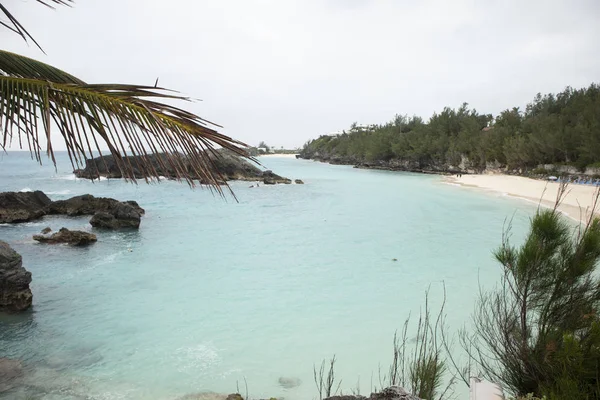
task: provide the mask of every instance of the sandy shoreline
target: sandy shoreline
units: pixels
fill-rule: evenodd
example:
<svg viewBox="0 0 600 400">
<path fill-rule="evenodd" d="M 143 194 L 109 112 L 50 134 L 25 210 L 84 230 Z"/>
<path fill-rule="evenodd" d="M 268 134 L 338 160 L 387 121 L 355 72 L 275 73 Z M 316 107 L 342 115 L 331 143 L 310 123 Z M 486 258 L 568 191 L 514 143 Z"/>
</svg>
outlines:
<svg viewBox="0 0 600 400">
<path fill-rule="evenodd" d="M 462 175 L 461 177 L 449 176 L 443 178 L 445 182 L 457 184 L 462 186 L 483 189 L 506 194 L 512 197 L 518 198 L 539 204 L 545 207 L 553 207 L 555 202 L 559 185 L 559 183 L 531 179 L 524 177 L 505 175 L 495 175 L 488 174 L 484 175 Z M 593 186 L 571 184 L 568 188 L 568 192 L 564 198 L 559 208 L 561 212 L 578 221 L 585 221 L 588 216 L 592 206 L 597 188 Z M 596 210 L 596 215 L 599 215 L 600 210 Z"/>
</svg>

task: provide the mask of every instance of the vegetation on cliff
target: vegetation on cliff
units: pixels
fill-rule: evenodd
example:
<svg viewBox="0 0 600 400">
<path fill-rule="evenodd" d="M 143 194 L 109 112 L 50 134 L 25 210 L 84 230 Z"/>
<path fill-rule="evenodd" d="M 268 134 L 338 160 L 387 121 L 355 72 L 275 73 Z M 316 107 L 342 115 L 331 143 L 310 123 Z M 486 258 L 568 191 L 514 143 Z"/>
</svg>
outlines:
<svg viewBox="0 0 600 400">
<path fill-rule="evenodd" d="M 340 135 L 329 136 L 325 135 L 307 143 L 301 153 L 302 157 L 350 164 L 369 163 L 404 163 L 408 169 L 470 169 L 481 170 L 492 164 L 513 169 L 530 169 L 542 164 L 572 164 L 581 169 L 600 163 L 600 86 L 592 83 L 588 88 L 574 89 L 568 87 L 562 92 L 557 94 L 537 95 L 524 111 L 516 107 L 504 111 L 495 117 L 489 114 L 481 114 L 464 103 L 458 110 L 446 107 L 440 113 L 436 113 L 427 121 L 417 116 L 410 117 L 399 115 L 386 124 L 361 127 L 354 124 Z"/>
</svg>

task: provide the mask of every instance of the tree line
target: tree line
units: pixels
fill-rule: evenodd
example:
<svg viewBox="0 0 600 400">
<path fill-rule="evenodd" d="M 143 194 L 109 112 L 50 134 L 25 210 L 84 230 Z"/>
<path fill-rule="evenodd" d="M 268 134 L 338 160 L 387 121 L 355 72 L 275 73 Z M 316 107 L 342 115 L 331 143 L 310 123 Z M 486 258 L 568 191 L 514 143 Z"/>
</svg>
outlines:
<svg viewBox="0 0 600 400">
<path fill-rule="evenodd" d="M 569 87 L 557 94 L 536 95 L 523 112 L 518 106 L 503 111 L 498 115 L 482 114 L 471 108 L 465 103 L 457 109 L 446 107 L 439 113 L 434 113 L 428 121 L 418 116 L 396 115 L 393 120 L 385 124 L 360 127 L 354 124 L 340 135 L 324 135 L 305 144 L 301 154 L 306 158 L 338 159 L 349 163 L 400 160 L 412 163 L 420 168 L 432 166 L 457 166 L 466 160 L 471 169 L 484 169 L 492 163 L 510 169 L 530 169 L 542 164 L 567 164 L 575 166 L 582 170 L 590 166 L 600 166 L 600 86 L 592 83 L 588 88 L 576 89 Z"/>
</svg>

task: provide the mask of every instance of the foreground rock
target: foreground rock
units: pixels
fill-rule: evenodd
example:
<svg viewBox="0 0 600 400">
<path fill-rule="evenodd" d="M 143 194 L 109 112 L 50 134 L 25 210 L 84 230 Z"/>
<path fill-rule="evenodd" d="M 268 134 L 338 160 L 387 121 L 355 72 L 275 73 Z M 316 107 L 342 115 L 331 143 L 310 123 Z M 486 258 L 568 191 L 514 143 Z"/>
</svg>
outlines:
<svg viewBox="0 0 600 400">
<path fill-rule="evenodd" d="M 42 217 L 45 213 L 44 208 L 52 202 L 42 191 L 35 191 L 33 192 L 6 192 L 0 193 L 0 223 L 10 223 L 25 222 Z"/>
<path fill-rule="evenodd" d="M 26 270 L 22 265 L 22 257 L 5 242 L 0 241 L 0 312 L 19 312 L 28 309 L 32 303 L 32 294 L 29 285 L 31 282 L 31 273 Z"/>
<path fill-rule="evenodd" d="M 0 223 L 10 223 L 25 222 L 41 218 L 46 215 L 59 215 L 76 216 L 101 214 L 90 223 L 94 226 L 113 229 L 128 228 L 139 228 L 141 217 L 145 212 L 136 201 L 127 201 L 123 202 L 110 198 L 96 197 L 89 195 L 76 196 L 66 200 L 52 201 L 41 191 L 33 192 L 8 192 L 0 193 Z M 48 227 L 42 233 L 50 232 Z"/>
<path fill-rule="evenodd" d="M 228 150 L 221 149 L 216 151 L 217 156 L 209 155 L 216 170 L 225 181 L 233 180 L 254 181 L 267 181 L 277 183 L 291 183 L 291 180 L 272 173 L 271 171 L 263 171 L 242 157 Z M 86 160 L 85 168 L 73 171 L 78 178 L 95 179 L 100 177 L 115 178 L 123 178 L 123 173 L 119 168 L 113 156 L 105 156 L 104 159 L 97 158 Z M 170 179 L 177 179 L 177 172 L 170 164 L 165 154 L 147 156 L 146 160 L 152 164 L 152 172 Z M 141 180 L 144 176 L 140 161 L 142 156 L 125 157 L 125 163 L 132 165 L 134 177 Z M 193 180 L 198 180 L 202 184 L 208 183 L 204 178 L 196 173 L 190 163 L 184 161 L 184 168 Z"/>
<path fill-rule="evenodd" d="M 51 235 L 34 235 L 33 238 L 35 240 L 42 243 L 55 244 L 59 244 L 64 243 L 73 245 L 78 246 L 82 246 L 91 244 L 97 241 L 96 235 L 87 232 L 79 231 L 71 231 L 66 228 L 61 228 L 59 231 Z"/>
<path fill-rule="evenodd" d="M 371 394 L 370 397 L 367 397 L 359 395 L 354 395 L 332 396 L 323 400 L 364 400 L 368 399 L 373 400 L 423 400 L 418 397 L 411 394 L 401 387 L 397 386 L 391 386 L 391 387 L 384 389 L 380 392 Z"/>
<path fill-rule="evenodd" d="M 19 385 L 22 380 L 24 375 L 22 363 L 20 361 L 6 358 L 0 358 L 0 393 L 11 389 Z"/>
</svg>

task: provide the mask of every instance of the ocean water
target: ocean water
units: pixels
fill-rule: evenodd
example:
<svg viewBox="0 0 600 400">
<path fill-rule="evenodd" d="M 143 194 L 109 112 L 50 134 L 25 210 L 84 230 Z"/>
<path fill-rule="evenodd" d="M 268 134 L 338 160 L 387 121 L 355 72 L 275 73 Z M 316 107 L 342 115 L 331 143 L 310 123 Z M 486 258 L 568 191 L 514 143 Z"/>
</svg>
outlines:
<svg viewBox="0 0 600 400">
<path fill-rule="evenodd" d="M 87 218 L 54 217 L 31 223 L 0 226 L 0 236 L 23 255 L 24 265 L 33 275 L 34 308 L 19 316 L 0 316 L 0 356 L 21 359 L 28 368 L 25 385 L 15 392 L 0 394 L 0 398 L 80 399 L 175 399 L 190 393 L 247 391 L 252 398 L 312 399 L 318 396 L 313 380 L 313 365 L 336 354 L 336 374 L 345 393 L 359 386 L 364 395 L 378 382 L 378 368 L 386 369 L 392 357 L 392 338 L 409 314 L 415 321 L 429 288 L 432 308 L 440 304 L 445 284 L 447 322 L 452 333 L 468 322 L 480 284 L 488 288 L 497 281 L 500 271 L 490 252 L 500 244 L 505 219 L 513 219 L 513 238 L 517 243 L 524 235 L 535 206 L 505 196 L 444 184 L 439 176 L 356 169 L 287 158 L 261 158 L 262 165 L 284 176 L 303 179 L 306 184 L 250 187 L 248 182 L 231 183 L 239 202 L 176 182 L 137 185 L 118 180 L 90 181 L 75 179 L 64 153 L 59 155 L 59 169 L 35 164 L 27 153 L 11 152 L 0 158 L 0 191 L 42 190 L 55 200 L 85 193 L 137 201 L 146 209 L 139 232 L 96 232 L 99 242 L 87 248 L 35 244 L 30 238 L 46 226 L 91 230 Z M 280 377 L 300 383 L 291 389 L 281 386 Z"/>
</svg>

